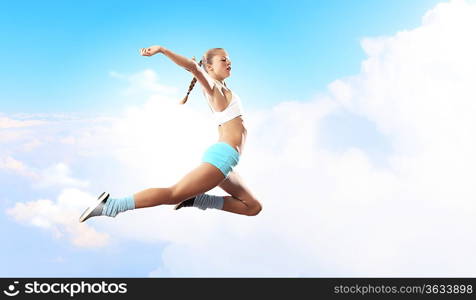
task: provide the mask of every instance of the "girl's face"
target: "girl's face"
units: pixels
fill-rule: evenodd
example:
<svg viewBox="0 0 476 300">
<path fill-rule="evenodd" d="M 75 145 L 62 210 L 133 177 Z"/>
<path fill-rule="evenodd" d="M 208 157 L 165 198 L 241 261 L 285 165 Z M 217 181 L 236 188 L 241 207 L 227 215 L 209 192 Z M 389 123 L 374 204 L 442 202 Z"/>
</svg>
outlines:
<svg viewBox="0 0 476 300">
<path fill-rule="evenodd" d="M 231 61 L 228 56 L 229 55 L 225 52 L 221 51 L 215 54 L 212 59 L 212 63 L 209 68 L 209 72 L 214 74 L 217 78 L 218 80 L 222 80 L 230 76 L 231 74 Z"/>
</svg>

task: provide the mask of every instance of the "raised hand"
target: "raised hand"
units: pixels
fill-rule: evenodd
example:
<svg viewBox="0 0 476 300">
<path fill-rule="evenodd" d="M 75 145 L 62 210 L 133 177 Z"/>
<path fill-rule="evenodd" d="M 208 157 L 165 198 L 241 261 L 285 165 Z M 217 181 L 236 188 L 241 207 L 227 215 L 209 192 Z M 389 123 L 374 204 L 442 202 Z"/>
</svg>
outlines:
<svg viewBox="0 0 476 300">
<path fill-rule="evenodd" d="M 147 48 L 141 48 L 140 51 L 140 55 L 145 56 L 151 56 L 161 52 L 162 48 L 161 46 L 151 46 Z"/>
</svg>

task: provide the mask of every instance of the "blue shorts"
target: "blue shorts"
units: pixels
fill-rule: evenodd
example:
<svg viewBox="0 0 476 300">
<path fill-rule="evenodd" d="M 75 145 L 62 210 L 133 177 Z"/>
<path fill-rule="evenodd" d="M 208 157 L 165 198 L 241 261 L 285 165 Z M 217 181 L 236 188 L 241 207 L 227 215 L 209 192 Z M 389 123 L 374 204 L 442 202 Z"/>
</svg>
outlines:
<svg viewBox="0 0 476 300">
<path fill-rule="evenodd" d="M 228 144 L 224 142 L 218 142 L 209 147 L 204 154 L 202 158 L 202 162 L 206 162 L 211 164 L 218 168 L 222 172 L 226 178 L 227 176 L 239 162 L 239 155 L 238 151 Z"/>
</svg>

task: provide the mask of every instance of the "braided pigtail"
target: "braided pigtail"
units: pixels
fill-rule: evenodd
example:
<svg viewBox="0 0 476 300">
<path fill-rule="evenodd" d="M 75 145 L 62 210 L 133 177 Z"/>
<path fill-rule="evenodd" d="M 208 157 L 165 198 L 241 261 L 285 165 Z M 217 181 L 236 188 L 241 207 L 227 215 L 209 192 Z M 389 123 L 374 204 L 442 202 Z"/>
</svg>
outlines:
<svg viewBox="0 0 476 300">
<path fill-rule="evenodd" d="M 185 104 L 187 102 L 188 98 L 188 97 L 190 93 L 194 87 L 197 81 L 197 79 L 198 78 L 194 77 L 191 82 L 189 86 L 188 91 L 185 97 L 181 100 L 180 104 Z M 200 66 L 202 66 L 203 60 L 200 60 L 199 65 Z M 191 58 L 194 60 L 195 60 L 195 57 Z"/>
</svg>

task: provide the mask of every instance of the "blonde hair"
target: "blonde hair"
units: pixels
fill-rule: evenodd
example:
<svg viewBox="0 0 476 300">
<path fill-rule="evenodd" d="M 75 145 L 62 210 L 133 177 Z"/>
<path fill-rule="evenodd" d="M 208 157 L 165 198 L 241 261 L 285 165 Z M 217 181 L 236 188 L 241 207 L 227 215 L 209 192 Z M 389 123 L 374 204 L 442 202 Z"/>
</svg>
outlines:
<svg viewBox="0 0 476 300">
<path fill-rule="evenodd" d="M 214 53 L 218 50 L 225 50 L 222 48 L 213 48 L 206 51 L 203 56 L 199 63 L 199 67 L 200 66 L 208 73 L 206 66 L 207 64 L 211 64 L 212 60 L 212 58 L 216 55 L 218 54 Z M 197 81 L 197 77 L 194 77 L 191 82 L 189 86 L 188 91 L 185 97 L 181 100 L 180 104 L 185 104 L 187 101 L 190 93 L 194 87 Z M 191 59 L 195 60 L 195 56 Z"/>
</svg>

